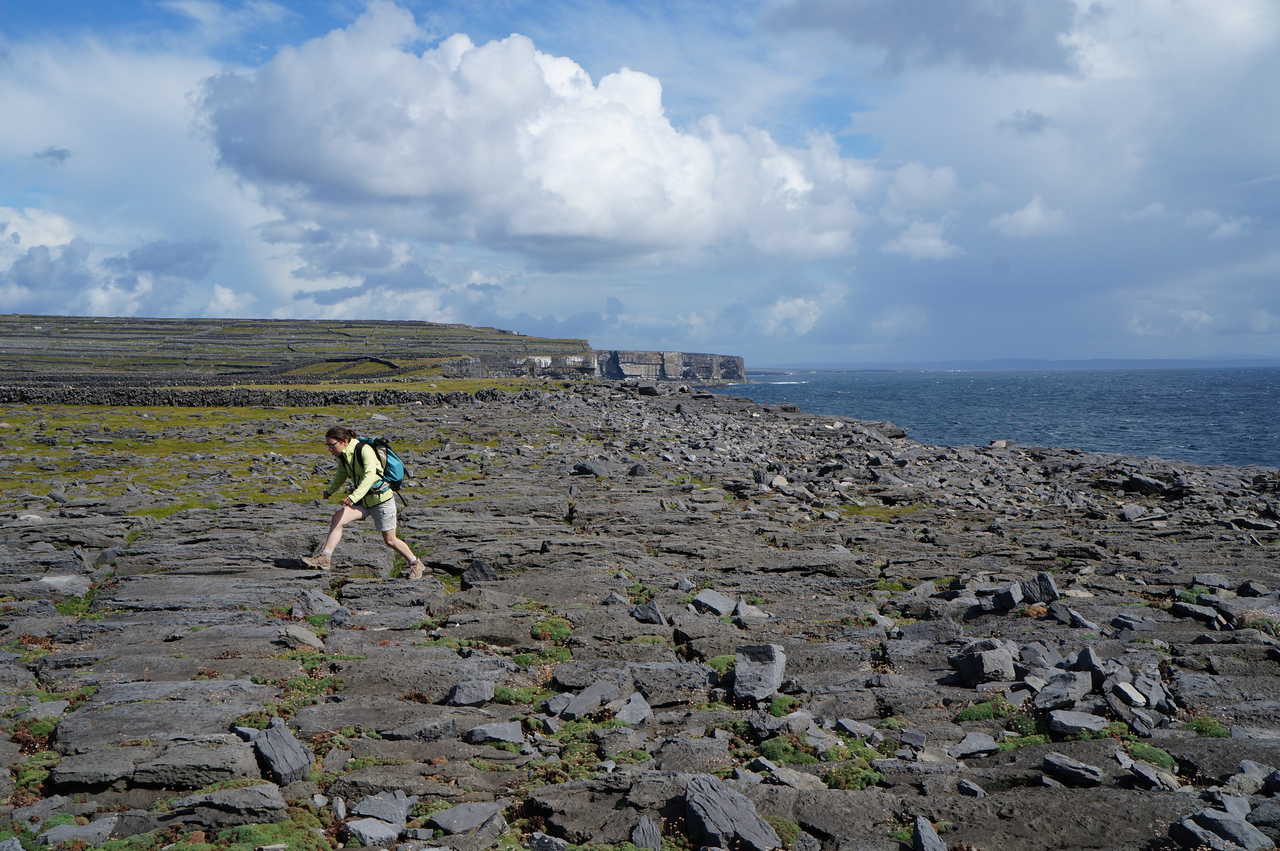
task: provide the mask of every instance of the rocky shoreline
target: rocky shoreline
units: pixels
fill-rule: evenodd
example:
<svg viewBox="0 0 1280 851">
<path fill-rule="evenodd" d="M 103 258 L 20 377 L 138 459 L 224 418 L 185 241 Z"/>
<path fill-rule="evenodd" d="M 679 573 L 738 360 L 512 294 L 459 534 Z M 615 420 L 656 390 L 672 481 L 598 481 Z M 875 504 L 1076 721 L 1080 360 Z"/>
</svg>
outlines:
<svg viewBox="0 0 1280 851">
<path fill-rule="evenodd" d="M 815 415 L 669 387 L 584 383 L 563 391 L 304 401 L 246 401 L 229 394 L 213 404 L 308 407 L 137 408 L 188 403 L 159 391 L 127 397 L 26 399 L 0 407 L 4 509 L 0 525 L 0 672 L 6 730 L 3 814 L 15 834 L 0 851 L 39 844 L 126 848 L 524 848 L 594 847 L 800 849 L 1270 848 L 1280 835 L 1280 523 L 1280 471 L 1217 467 L 1016 445 L 947 448 L 918 445 L 890 424 Z M 392 438 L 414 473 L 400 530 L 434 573 L 410 582 L 367 527 L 352 528 L 329 573 L 306 570 L 298 560 L 318 543 L 331 507 L 315 499 L 329 471 L 318 437 L 336 420 Z"/>
</svg>

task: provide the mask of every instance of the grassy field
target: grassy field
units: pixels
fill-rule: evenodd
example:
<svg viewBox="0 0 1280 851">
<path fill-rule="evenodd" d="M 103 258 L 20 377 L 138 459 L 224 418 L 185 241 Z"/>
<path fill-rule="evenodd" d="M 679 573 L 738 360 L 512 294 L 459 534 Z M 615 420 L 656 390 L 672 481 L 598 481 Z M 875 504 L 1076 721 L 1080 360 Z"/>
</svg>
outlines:
<svg viewBox="0 0 1280 851">
<path fill-rule="evenodd" d="M 371 412 L 368 406 L 285 407 L 219 407 L 44 405 L 0 404 L 0 478 L 9 484 L 0 491 L 0 510 L 18 509 L 27 497 L 60 493 L 66 496 L 127 497 L 134 514 L 160 516 L 195 507 L 213 507 L 227 503 L 302 502 L 313 500 L 332 469 L 319 436 L 334 423 L 367 423 Z M 473 393 L 484 388 L 514 393 L 526 389 L 561 390 L 567 383 L 530 379 L 444 379 L 420 385 L 396 383 L 396 389 Z M 476 442 L 466 429 L 434 429 L 426 442 L 396 444 L 402 454 L 413 455 L 448 442 L 462 446 Z M 424 476 L 433 471 L 414 471 Z"/>
<path fill-rule="evenodd" d="M 113 376 L 137 378 L 182 375 L 233 380 L 353 380 L 394 376 L 422 377 L 474 372 L 476 363 L 490 369 L 510 367 L 526 357 L 559 358 L 591 355 L 586 340 L 530 337 L 499 329 L 412 321 L 387 321 L 158 319 L 5 315 L 0 316 L 0 380 L 58 379 L 67 376 Z"/>
</svg>

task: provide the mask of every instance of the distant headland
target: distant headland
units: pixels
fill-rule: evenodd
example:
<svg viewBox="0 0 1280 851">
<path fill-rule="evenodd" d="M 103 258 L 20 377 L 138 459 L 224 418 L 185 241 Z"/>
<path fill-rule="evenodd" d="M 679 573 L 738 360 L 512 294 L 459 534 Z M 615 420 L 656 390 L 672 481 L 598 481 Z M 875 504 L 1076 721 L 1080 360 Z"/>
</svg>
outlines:
<svg viewBox="0 0 1280 851">
<path fill-rule="evenodd" d="M 434 375 L 456 378 L 501 377 L 523 375 L 563 378 L 589 377 L 659 381 L 723 382 L 745 380 L 746 366 L 741 356 L 705 353 L 594 349 L 586 339 L 533 337 L 495 328 L 418 321 L 143 318 L 8 315 L 0 315 L 0 381 L 29 383 L 91 380 L 95 383 L 170 380 L 202 384 L 242 383 L 247 381 L 298 382 L 411 379 Z"/>
</svg>

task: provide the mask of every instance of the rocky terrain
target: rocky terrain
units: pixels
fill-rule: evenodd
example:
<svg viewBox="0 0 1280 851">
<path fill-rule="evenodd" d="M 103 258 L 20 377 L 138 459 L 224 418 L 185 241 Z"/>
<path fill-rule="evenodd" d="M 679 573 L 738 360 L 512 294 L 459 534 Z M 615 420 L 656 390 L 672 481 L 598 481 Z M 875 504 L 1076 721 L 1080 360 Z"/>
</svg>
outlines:
<svg viewBox="0 0 1280 851">
<path fill-rule="evenodd" d="M 665 387 L 586 383 L 569 389 L 426 396 L 373 405 L 214 407 L 71 406 L 29 401 L 0 406 L 0 686 L 5 728 L 1 851 L 40 844 L 84 848 L 487 848 L 812 849 L 1269 848 L 1280 834 L 1280 594 L 1276 593 L 1280 475 L 1274 468 L 1220 468 L 1016 445 L 942 449 L 914 443 L 896 428 Z M 334 422 L 393 439 L 413 473 L 400 531 L 433 571 L 412 582 L 366 524 L 351 528 L 330 572 L 307 571 L 299 560 L 319 543 L 332 505 L 317 498 L 331 469 L 320 436 Z"/>
</svg>

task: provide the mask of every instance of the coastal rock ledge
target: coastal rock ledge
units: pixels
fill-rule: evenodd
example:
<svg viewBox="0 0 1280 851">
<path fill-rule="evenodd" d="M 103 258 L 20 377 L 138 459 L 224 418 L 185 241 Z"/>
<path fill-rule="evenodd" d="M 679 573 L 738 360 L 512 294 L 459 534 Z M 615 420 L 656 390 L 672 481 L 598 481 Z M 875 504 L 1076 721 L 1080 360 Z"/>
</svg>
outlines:
<svg viewBox="0 0 1280 851">
<path fill-rule="evenodd" d="M 564 390 L 469 394 L 325 407 L 135 407 L 123 396 L 96 408 L 34 400 L 0 405 L 0 707 L 3 719 L 0 847 L 159 848 L 569 848 L 895 849 L 1270 848 L 1280 835 L 1280 470 L 1216 467 L 996 442 L 979 448 L 922 446 L 891 425 L 804 413 L 681 388 L 582 381 Z M 331 466 L 318 439 L 336 421 L 391 439 L 416 477 L 405 486 L 400 531 L 430 569 L 412 581 L 369 526 L 352 526 L 327 572 L 306 568 L 333 505 L 318 498 Z"/>
</svg>

